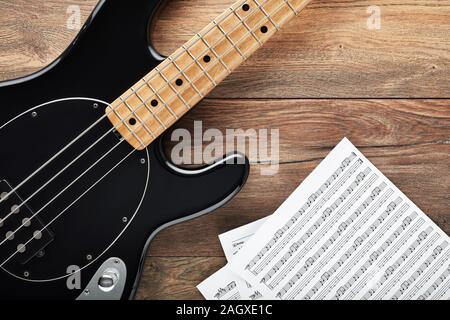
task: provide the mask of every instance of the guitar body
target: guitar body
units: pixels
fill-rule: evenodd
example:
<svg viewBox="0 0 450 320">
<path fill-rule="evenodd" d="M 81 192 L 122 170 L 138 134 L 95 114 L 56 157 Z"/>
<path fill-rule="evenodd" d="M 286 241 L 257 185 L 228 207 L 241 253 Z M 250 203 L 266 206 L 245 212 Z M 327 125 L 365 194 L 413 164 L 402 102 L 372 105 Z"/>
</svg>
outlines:
<svg viewBox="0 0 450 320">
<path fill-rule="evenodd" d="M 112 124 L 105 118 L 83 135 L 83 132 L 104 115 L 107 104 L 119 96 L 164 59 L 152 48 L 148 35 L 153 15 L 160 5 L 160 0 L 123 1 L 111 0 L 100 2 L 78 37 L 57 61 L 44 69 L 28 77 L 0 83 L 0 139 L 2 146 L 0 161 L 0 192 L 2 199 L 0 206 L 0 299 L 133 299 L 140 276 L 147 247 L 157 232 L 168 226 L 209 212 L 227 202 L 241 189 L 248 175 L 249 166 L 246 158 L 238 154 L 226 156 L 223 161 L 202 169 L 190 170 L 179 169 L 169 162 L 162 151 L 160 140 L 154 141 L 146 150 L 136 151 L 126 142 L 120 143 L 120 136 L 110 131 Z M 82 134 L 82 137 L 65 149 L 67 145 Z M 225 160 L 233 160 L 234 164 L 225 164 Z M 56 154 L 55 160 L 44 166 Z"/>
</svg>

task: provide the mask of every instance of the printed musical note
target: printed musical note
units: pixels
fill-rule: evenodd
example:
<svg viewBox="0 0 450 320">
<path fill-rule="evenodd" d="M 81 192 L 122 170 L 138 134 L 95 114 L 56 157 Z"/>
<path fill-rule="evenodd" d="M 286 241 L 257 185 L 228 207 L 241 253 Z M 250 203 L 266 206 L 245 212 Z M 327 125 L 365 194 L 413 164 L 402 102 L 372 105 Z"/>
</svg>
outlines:
<svg viewBox="0 0 450 320">
<path fill-rule="evenodd" d="M 345 138 L 333 150 L 280 207 L 263 224 L 246 243 L 229 264 L 231 270 L 246 281 L 265 298 L 283 299 L 443 299 L 450 298 L 450 238 L 435 224 Z"/>
<path fill-rule="evenodd" d="M 241 279 L 231 272 L 227 266 L 225 266 L 197 286 L 199 290 L 206 299 L 213 300 L 241 300 L 241 294 L 240 289 L 238 285 L 239 278 L 241 282 L 245 283 L 244 279 Z"/>
<path fill-rule="evenodd" d="M 213 299 L 226 300 L 255 300 L 264 298 L 258 290 L 254 290 L 250 284 L 230 271 L 227 265 L 197 286 L 197 287 L 206 299 L 213 300 Z M 245 243 L 259 228 L 267 218 L 264 218 L 259 220 L 235 229 L 220 235 L 219 238 L 227 260 L 230 261 Z"/>
</svg>

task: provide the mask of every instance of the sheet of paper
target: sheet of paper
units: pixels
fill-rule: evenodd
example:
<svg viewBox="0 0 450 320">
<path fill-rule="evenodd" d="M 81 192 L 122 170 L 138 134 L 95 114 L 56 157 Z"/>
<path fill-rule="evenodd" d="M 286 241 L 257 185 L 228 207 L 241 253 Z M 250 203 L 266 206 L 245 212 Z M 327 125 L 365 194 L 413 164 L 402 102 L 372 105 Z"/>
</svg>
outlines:
<svg viewBox="0 0 450 320">
<path fill-rule="evenodd" d="M 357 150 L 348 140 L 344 139 L 321 163 L 248 241 L 229 264 L 230 269 L 246 280 L 266 298 L 289 300 L 294 299 L 450 299 L 450 292 L 449 237 L 440 229 Z"/>
<path fill-rule="evenodd" d="M 260 228 L 267 218 L 266 217 L 234 229 L 227 232 L 219 235 L 219 239 L 221 243 L 226 258 L 229 263 L 234 256 L 242 247 L 247 240 Z"/>
<path fill-rule="evenodd" d="M 227 265 L 218 271 L 201 283 L 197 287 L 204 297 L 209 300 L 229 300 L 229 298 L 234 298 L 231 300 L 255 300 L 264 298 L 258 290 L 254 290 L 246 281 L 232 272 Z M 243 245 L 257 230 L 264 222 L 268 218 L 264 218 L 248 224 L 219 235 L 219 238 L 227 260 L 230 261 Z"/>
<path fill-rule="evenodd" d="M 209 277 L 197 286 L 198 289 L 204 297 L 208 300 L 242 300 L 241 292 L 245 290 L 246 285 L 244 280 L 236 276 L 228 267 L 227 265 Z"/>
<path fill-rule="evenodd" d="M 266 217 L 245 225 L 222 234 L 219 237 L 221 244 L 228 262 L 232 261 L 233 258 L 237 253 L 243 246 L 247 240 L 251 238 L 256 231 L 260 228 L 267 218 Z M 241 300 L 260 300 L 264 298 L 260 291 L 254 288 L 247 282 L 242 278 L 233 273 L 232 273 L 239 284 Z"/>
</svg>

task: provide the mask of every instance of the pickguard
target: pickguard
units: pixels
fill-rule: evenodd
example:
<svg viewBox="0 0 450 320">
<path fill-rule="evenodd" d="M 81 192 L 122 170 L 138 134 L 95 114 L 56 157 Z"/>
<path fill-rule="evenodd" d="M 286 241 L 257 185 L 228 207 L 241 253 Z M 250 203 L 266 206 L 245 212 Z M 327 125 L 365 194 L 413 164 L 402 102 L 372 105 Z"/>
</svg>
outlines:
<svg viewBox="0 0 450 320">
<path fill-rule="evenodd" d="M 126 279 L 120 299 L 133 298 L 141 274 L 148 245 L 158 232 L 171 225 L 208 213 L 229 201 L 244 186 L 249 170 L 248 162 L 232 165 L 221 163 L 197 172 L 184 171 L 170 166 L 160 151 L 158 139 L 144 151 L 136 152 L 83 197 L 51 225 L 52 240 L 41 251 L 45 251 L 42 256 L 35 255 L 27 262 L 8 272 L 8 264 L 0 274 L 0 298 L 17 299 L 77 299 L 109 258 L 117 258 L 124 262 L 126 269 Z M 53 63 L 39 72 L 26 77 L 0 83 L 1 114 L 2 156 L 0 160 L 0 177 L 8 181 L 14 190 L 23 180 L 104 114 L 103 108 L 95 108 L 92 102 L 83 103 L 79 100 L 64 101 L 72 97 L 93 97 L 102 101 L 111 102 L 162 61 L 161 56 L 151 47 L 148 34 L 153 14 L 162 1 L 148 0 L 124 1 L 108 0 L 100 2 L 80 34 L 66 51 Z M 25 200 L 80 154 L 97 138 L 112 127 L 109 122 L 102 122 L 86 138 L 52 162 L 50 166 L 18 189 L 17 193 L 30 209 L 27 214 L 36 213 L 49 201 L 118 142 L 118 135 L 112 134 L 89 155 L 61 175 L 35 197 Z M 38 214 L 44 225 L 50 223 L 61 211 L 111 169 L 132 149 L 125 145 L 119 147 L 88 175 L 77 181 L 66 195 Z M 70 281 L 77 266 L 80 270 L 75 274 L 80 276 L 74 285 Z M 34 111 L 32 107 L 47 104 Z M 46 104 L 56 99 L 60 102 Z"/>
</svg>

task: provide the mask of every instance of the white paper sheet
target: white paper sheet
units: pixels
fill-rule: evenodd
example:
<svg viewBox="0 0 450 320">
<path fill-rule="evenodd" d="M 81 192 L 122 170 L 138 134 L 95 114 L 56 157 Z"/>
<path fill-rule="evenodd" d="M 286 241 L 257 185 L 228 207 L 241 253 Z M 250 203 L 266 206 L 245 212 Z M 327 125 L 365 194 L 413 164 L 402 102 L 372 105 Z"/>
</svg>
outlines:
<svg viewBox="0 0 450 320">
<path fill-rule="evenodd" d="M 229 269 L 228 265 L 226 265 L 201 283 L 197 287 L 204 297 L 209 300 L 225 300 L 232 298 L 235 300 L 255 300 L 263 298 L 259 291 L 253 289 L 245 280 L 238 276 Z M 227 260 L 230 261 L 237 252 L 241 249 L 245 242 L 254 234 L 267 218 L 264 218 L 219 235 L 219 238 Z"/>
<path fill-rule="evenodd" d="M 241 292 L 245 289 L 245 281 L 234 274 L 228 267 L 227 265 L 209 277 L 197 286 L 198 289 L 207 300 L 242 300 Z"/>
<path fill-rule="evenodd" d="M 248 239 L 257 231 L 267 218 L 266 217 L 256 221 L 234 229 L 220 235 L 219 236 L 220 241 L 226 257 L 229 263 L 237 253 L 243 246 Z M 234 278 L 233 278 L 238 284 L 239 289 L 241 298 L 239 300 L 258 300 L 265 299 L 259 291 L 260 290 L 255 289 L 247 282 L 242 278 L 231 272 L 227 264 L 226 269 L 227 274 L 231 274 Z"/>
<path fill-rule="evenodd" d="M 258 290 L 254 290 L 244 279 L 238 276 L 230 270 L 228 264 L 209 277 L 197 286 L 198 289 L 207 300 L 256 300 L 264 298 Z M 241 249 L 245 242 L 254 234 L 267 218 L 267 217 L 248 224 L 219 235 L 219 238 L 227 260 L 230 261 L 237 252 Z"/>
<path fill-rule="evenodd" d="M 260 228 L 267 218 L 266 217 L 234 229 L 227 232 L 219 235 L 219 239 L 227 260 L 229 263 L 234 256 L 243 246 L 248 239 Z"/>
<path fill-rule="evenodd" d="M 266 298 L 289 300 L 294 299 L 450 299 L 450 293 L 450 238 L 440 229 L 357 150 L 348 140 L 344 139 L 337 146 L 248 241 L 229 264 L 229 268 L 248 282 Z"/>
</svg>

